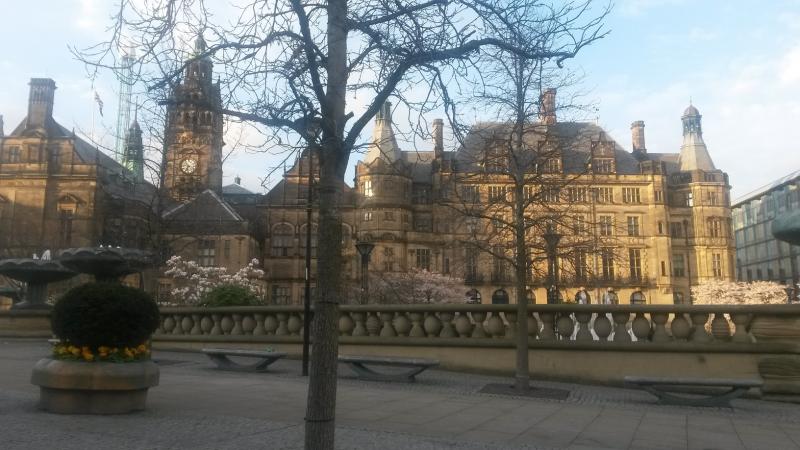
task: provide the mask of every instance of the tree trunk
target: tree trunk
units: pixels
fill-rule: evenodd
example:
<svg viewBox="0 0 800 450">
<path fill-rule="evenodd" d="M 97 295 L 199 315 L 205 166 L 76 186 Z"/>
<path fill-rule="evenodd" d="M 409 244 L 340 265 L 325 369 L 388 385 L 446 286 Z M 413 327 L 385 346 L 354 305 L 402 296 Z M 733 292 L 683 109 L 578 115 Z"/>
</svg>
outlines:
<svg viewBox="0 0 800 450">
<path fill-rule="evenodd" d="M 305 450 L 334 450 L 337 374 L 339 302 L 342 290 L 341 213 L 338 203 L 341 197 L 339 193 L 349 157 L 349 149 L 343 148 L 345 120 L 345 99 L 347 80 L 347 0 L 328 0 L 328 17 L 327 33 L 328 55 L 326 62 L 327 79 L 325 97 L 321 103 L 322 117 L 322 152 L 320 156 L 319 215 L 318 238 L 317 284 L 313 325 L 313 336 L 305 430 Z"/>
<path fill-rule="evenodd" d="M 313 323 L 313 344 L 310 362 L 310 370 L 307 409 L 305 420 L 305 449 L 310 450 L 334 449 L 335 413 L 337 382 L 337 372 L 339 300 L 341 289 L 341 213 L 338 206 L 338 183 L 333 169 L 323 164 L 319 189 L 318 263 L 317 268 L 317 284 Z"/>
</svg>

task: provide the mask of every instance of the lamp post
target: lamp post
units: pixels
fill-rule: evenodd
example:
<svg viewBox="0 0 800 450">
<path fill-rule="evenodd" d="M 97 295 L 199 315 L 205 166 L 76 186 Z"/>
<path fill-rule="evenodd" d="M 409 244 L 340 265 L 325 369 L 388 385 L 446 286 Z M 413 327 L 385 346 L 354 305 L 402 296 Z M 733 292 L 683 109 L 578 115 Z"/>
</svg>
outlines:
<svg viewBox="0 0 800 450">
<path fill-rule="evenodd" d="M 553 304 L 558 303 L 558 290 L 557 286 L 558 274 L 558 269 L 556 259 L 556 252 L 558 244 L 562 236 L 556 232 L 552 224 L 548 224 L 546 231 L 543 235 L 546 245 L 546 250 L 548 262 L 548 281 L 547 300 L 549 304 Z"/>
<path fill-rule="evenodd" d="M 317 123 L 312 123 L 308 130 L 308 132 L 311 143 L 308 148 L 308 189 L 306 211 L 306 236 L 304 286 L 304 314 L 303 319 L 304 323 L 303 334 L 302 365 L 302 376 L 308 376 L 309 370 L 311 314 L 311 269 L 312 251 L 311 253 L 312 229 L 311 224 L 313 216 L 314 163 L 314 151 L 316 147 L 316 140 L 319 133 L 319 127 Z"/>
<path fill-rule="evenodd" d="M 368 271 L 368 267 L 371 253 L 374 248 L 374 244 L 364 241 L 358 241 L 355 245 L 358 252 L 361 257 L 362 299 L 361 303 L 365 305 L 368 301 L 369 288 Z"/>
<path fill-rule="evenodd" d="M 784 290 L 786 292 L 787 296 L 787 303 L 793 303 L 795 300 L 795 289 L 792 285 L 788 285 Z"/>
</svg>

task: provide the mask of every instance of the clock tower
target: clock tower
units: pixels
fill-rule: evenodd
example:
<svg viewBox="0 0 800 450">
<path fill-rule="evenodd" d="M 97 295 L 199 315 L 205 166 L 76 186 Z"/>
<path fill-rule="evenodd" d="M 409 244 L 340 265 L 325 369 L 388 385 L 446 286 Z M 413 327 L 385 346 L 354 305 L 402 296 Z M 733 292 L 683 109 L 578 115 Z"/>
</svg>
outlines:
<svg viewBox="0 0 800 450">
<path fill-rule="evenodd" d="M 206 43 L 200 35 L 196 40 L 193 59 L 187 64 L 182 82 L 175 87 L 168 101 L 165 137 L 168 141 L 164 179 L 164 186 L 169 195 L 179 201 L 191 200 L 200 193 L 209 189 L 221 195 L 222 183 L 222 167 L 223 127 L 219 84 L 212 83 L 213 66 L 209 57 L 201 56 L 206 50 Z"/>
</svg>

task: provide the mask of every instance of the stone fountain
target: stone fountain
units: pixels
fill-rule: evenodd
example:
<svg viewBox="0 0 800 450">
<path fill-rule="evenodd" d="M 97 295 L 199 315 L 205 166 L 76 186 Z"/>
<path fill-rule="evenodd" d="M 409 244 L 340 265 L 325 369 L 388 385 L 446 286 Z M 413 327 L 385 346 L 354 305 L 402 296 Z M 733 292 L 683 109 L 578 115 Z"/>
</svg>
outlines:
<svg viewBox="0 0 800 450">
<path fill-rule="evenodd" d="M 26 293 L 23 301 L 13 305 L 11 309 L 48 309 L 52 307 L 46 303 L 47 297 L 47 284 L 65 280 L 77 276 L 76 272 L 66 268 L 58 262 L 49 258 L 48 250 L 41 259 L 37 257 L 29 258 L 10 259 L 0 260 L 0 274 L 15 280 L 25 282 L 27 286 Z"/>
<path fill-rule="evenodd" d="M 140 272 L 153 264 L 153 255 L 143 250 L 108 246 L 100 246 L 98 247 L 87 247 L 66 249 L 60 252 L 59 261 L 66 267 L 79 273 L 84 273 L 93 275 L 97 281 L 114 281 L 123 276 Z"/>
</svg>

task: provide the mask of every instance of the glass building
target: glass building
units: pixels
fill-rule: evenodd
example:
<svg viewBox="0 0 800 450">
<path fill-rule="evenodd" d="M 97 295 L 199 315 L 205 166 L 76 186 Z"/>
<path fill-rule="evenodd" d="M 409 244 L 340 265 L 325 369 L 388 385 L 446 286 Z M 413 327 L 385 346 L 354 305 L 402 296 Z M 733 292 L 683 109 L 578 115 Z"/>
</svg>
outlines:
<svg viewBox="0 0 800 450">
<path fill-rule="evenodd" d="M 800 169 L 735 200 L 732 206 L 732 216 L 736 248 L 736 273 L 738 281 L 753 281 L 760 280 L 780 282 L 786 284 L 800 281 L 800 247 L 776 240 L 773 236 L 771 230 L 773 219 L 777 216 L 794 210 L 800 206 Z"/>
</svg>

